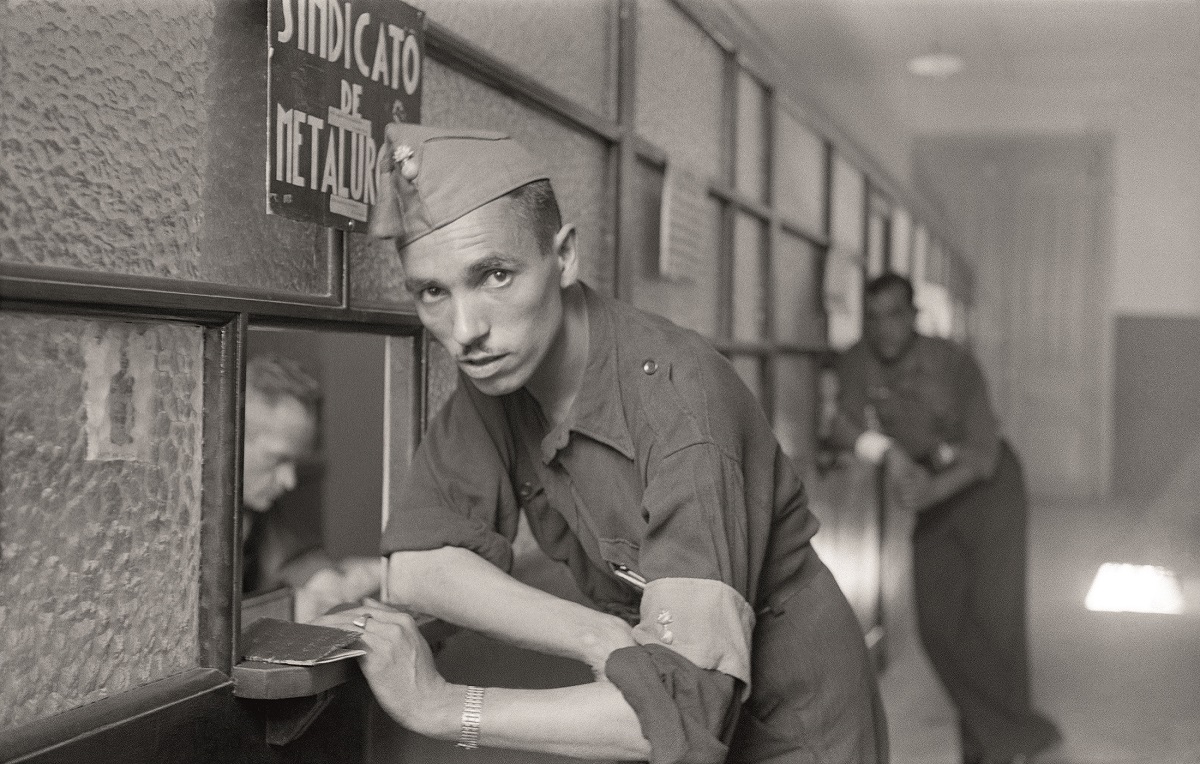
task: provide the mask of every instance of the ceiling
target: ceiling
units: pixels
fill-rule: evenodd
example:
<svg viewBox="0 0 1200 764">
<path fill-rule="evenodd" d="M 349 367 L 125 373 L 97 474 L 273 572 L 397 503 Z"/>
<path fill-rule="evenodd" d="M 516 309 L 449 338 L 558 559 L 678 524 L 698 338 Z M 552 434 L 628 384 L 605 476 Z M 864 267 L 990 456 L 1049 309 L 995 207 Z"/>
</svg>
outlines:
<svg viewBox="0 0 1200 764">
<path fill-rule="evenodd" d="M 906 181 L 908 154 L 915 135 L 934 133 L 1105 131 L 1129 129 L 1138 119 L 1186 121 L 1200 134 L 1200 0 L 732 0 L 748 21 L 769 39 L 794 78 L 794 88 L 872 153 L 899 180 Z M 964 70 L 947 78 L 917 78 L 906 70 L 908 58 L 935 50 L 958 54 L 966 60 Z"/>
</svg>

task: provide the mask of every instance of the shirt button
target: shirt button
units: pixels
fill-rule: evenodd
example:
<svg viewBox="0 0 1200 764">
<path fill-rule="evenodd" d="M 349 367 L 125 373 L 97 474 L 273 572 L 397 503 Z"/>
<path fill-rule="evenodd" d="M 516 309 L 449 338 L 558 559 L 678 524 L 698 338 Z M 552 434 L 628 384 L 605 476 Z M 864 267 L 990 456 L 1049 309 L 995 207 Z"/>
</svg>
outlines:
<svg viewBox="0 0 1200 764">
<path fill-rule="evenodd" d="M 526 499 L 533 493 L 533 487 L 531 483 L 525 482 L 520 485 L 518 489 L 518 493 L 521 498 Z"/>
<path fill-rule="evenodd" d="M 643 362 L 642 368 L 645 374 L 650 375 L 655 374 L 658 369 L 658 365 L 655 360 L 649 359 Z"/>
</svg>

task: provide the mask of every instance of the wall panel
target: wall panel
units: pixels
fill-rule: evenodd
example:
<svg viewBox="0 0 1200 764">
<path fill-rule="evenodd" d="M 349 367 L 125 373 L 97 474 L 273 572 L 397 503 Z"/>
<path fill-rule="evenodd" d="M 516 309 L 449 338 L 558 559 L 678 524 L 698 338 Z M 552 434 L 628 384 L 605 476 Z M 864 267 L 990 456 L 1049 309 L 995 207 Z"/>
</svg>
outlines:
<svg viewBox="0 0 1200 764">
<path fill-rule="evenodd" d="M 413 4 L 425 11 L 428 19 L 442 25 L 553 89 L 601 115 L 615 116 L 615 76 L 610 53 L 615 47 L 616 0 L 487 0 L 420 0 Z"/>
<path fill-rule="evenodd" d="M 37 51 L 38 55 L 6 55 L 0 78 L 5 117 L 0 122 L 5 167 L 0 179 L 0 256 L 3 261 L 195 279 L 202 272 L 197 244 L 204 225 L 199 213 L 208 115 L 196 93 L 203 92 L 208 65 L 206 44 L 215 18 L 209 2 L 144 5 L 31 2 L 4 6 L 2 30 L 5 51 Z"/>
<path fill-rule="evenodd" d="M 691 171 L 714 177 L 720 175 L 723 53 L 705 33 L 665 0 L 644 0 L 638 4 L 635 126 L 638 132 L 666 151 L 671 160 L 681 162 Z"/>
<path fill-rule="evenodd" d="M 661 206 L 663 202 L 663 171 L 639 161 L 635 191 L 637 195 L 632 224 L 635 229 L 638 250 L 635 256 L 636 269 L 632 276 L 632 294 L 626 299 L 642 309 L 655 312 L 711 338 L 716 336 L 719 268 L 718 259 L 721 215 L 718 202 L 706 193 L 694 189 L 699 213 L 687 222 L 676 224 L 676 229 L 669 236 L 688 239 L 690 246 L 676 246 L 671 255 L 684 258 L 681 262 L 671 263 L 664 274 L 661 264 L 662 250 Z"/>
<path fill-rule="evenodd" d="M 38 51 L 38 56 L 8 56 L 0 77 L 4 103 L 13 105 L 0 123 L 7 168 L 0 180 L 0 261 L 116 274 L 208 282 L 244 290 L 327 298 L 337 281 L 322 228 L 267 215 L 263 175 L 266 140 L 265 4 L 190 1 L 186 2 L 128 4 L 27 2 L 5 10 L 4 39 L 6 49 Z"/>
</svg>

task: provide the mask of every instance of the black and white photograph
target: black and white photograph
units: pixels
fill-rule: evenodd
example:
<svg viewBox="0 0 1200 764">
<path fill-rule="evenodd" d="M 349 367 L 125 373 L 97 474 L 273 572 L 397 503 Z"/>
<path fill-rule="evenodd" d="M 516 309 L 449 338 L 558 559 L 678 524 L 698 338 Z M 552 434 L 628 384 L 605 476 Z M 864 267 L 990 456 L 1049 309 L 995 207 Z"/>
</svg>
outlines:
<svg viewBox="0 0 1200 764">
<path fill-rule="evenodd" d="M 3 0 L 0 28 L 0 764 L 572 764 L 1200 764 L 1200 0 Z"/>
</svg>

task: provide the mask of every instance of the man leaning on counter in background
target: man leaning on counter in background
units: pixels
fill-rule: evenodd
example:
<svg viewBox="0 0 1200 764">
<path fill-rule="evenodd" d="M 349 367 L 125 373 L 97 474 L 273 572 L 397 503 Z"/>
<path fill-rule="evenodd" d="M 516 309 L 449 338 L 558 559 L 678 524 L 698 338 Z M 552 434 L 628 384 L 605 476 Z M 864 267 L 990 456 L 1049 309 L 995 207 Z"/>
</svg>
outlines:
<svg viewBox="0 0 1200 764">
<path fill-rule="evenodd" d="M 600 294 L 580 282 L 576 229 L 562 223 L 548 176 L 530 154 L 505 135 L 390 124 L 372 233 L 393 239 L 421 321 L 457 362 L 461 384 L 428 428 L 383 538 L 391 602 L 530 649 L 590 664 L 595 682 L 557 689 L 523 690 L 453 685 L 441 678 L 411 618 L 387 607 L 362 606 L 321 620 L 363 630 L 363 670 L 382 708 L 408 729 L 467 748 L 495 746 L 588 758 L 672 762 L 886 763 L 886 724 L 860 626 L 836 583 L 808 542 L 817 529 L 796 470 L 780 448 L 762 411 L 728 362 L 697 334 Z M 521 512 L 547 556 L 564 563 L 594 608 L 560 599 L 508 576 Z"/>
<path fill-rule="evenodd" d="M 890 273 L 872 279 L 865 287 L 864 338 L 836 361 L 840 398 L 830 434 L 832 445 L 853 450 L 866 461 L 885 464 L 898 483 L 905 508 L 918 513 L 913 537 L 914 585 L 920 636 L 929 658 L 958 711 L 963 764 L 1017 764 L 1059 741 L 1056 725 L 1031 708 L 1026 623 L 1026 495 L 1020 461 L 1001 435 L 982 372 L 969 352 L 952 341 L 917 333 L 913 286 L 905 277 Z"/>
</svg>

